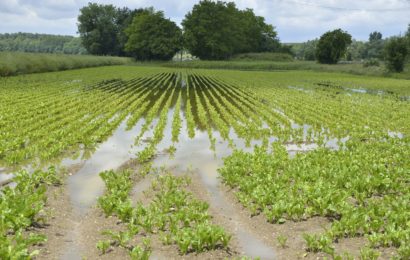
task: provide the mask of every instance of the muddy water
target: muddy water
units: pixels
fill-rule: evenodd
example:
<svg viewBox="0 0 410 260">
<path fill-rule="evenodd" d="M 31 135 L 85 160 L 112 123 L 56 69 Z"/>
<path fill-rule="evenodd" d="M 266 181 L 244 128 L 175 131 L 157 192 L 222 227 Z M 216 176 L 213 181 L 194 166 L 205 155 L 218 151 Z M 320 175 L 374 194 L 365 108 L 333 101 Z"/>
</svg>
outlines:
<svg viewBox="0 0 410 260">
<path fill-rule="evenodd" d="M 76 174 L 69 177 L 67 182 L 70 198 L 74 211 L 79 217 L 77 220 L 73 220 L 72 230 L 68 234 L 69 241 L 73 241 L 63 252 L 65 253 L 59 258 L 65 260 L 78 259 L 82 259 L 82 253 L 85 250 L 79 242 L 81 237 L 81 219 L 96 202 L 97 198 L 104 193 L 105 185 L 99 176 L 99 172 L 118 168 L 127 161 L 135 157 L 136 150 L 133 146 L 135 138 L 140 131 L 145 121 L 141 120 L 129 131 L 126 130 L 126 120 L 124 120 L 110 138 L 98 147 L 94 154 L 88 160 L 84 162 L 82 167 Z M 78 159 L 68 159 L 62 162 L 66 165 L 74 163 L 78 163 Z"/>
<path fill-rule="evenodd" d="M 76 174 L 69 177 L 68 182 L 68 187 L 71 201 L 75 210 L 80 214 L 85 214 L 90 207 L 96 203 L 96 199 L 103 194 L 105 186 L 99 175 L 100 172 L 117 168 L 129 160 L 135 157 L 135 151 L 132 149 L 135 137 L 137 136 L 145 120 L 141 120 L 129 131 L 126 130 L 126 119 L 118 128 L 108 140 L 101 144 L 93 155 L 85 162 L 83 166 Z"/>
<path fill-rule="evenodd" d="M 181 111 L 182 129 L 177 143 L 172 143 L 172 121 L 174 110 L 170 109 L 168 113 L 167 125 L 164 131 L 164 138 L 157 147 L 158 155 L 153 161 L 153 166 L 171 168 L 173 172 L 182 173 L 191 170 L 199 174 L 202 183 L 210 195 L 210 205 L 224 217 L 230 219 L 236 237 L 244 254 L 251 257 L 260 257 L 264 259 L 272 259 L 275 255 L 273 248 L 267 245 L 243 224 L 234 208 L 225 196 L 221 188 L 221 181 L 218 176 L 217 169 L 223 165 L 223 158 L 230 155 L 234 150 L 228 146 L 228 141 L 222 139 L 218 131 L 214 131 L 213 135 L 217 141 L 215 147 L 215 152 L 210 149 L 211 143 L 206 132 L 197 129 L 193 139 L 189 139 L 185 118 Z M 105 186 L 98 174 L 104 170 L 116 169 L 129 160 L 136 157 L 136 153 L 144 148 L 148 144 L 143 141 L 148 139 L 153 135 L 152 126 L 156 125 L 158 118 L 151 123 L 151 129 L 143 135 L 139 146 L 134 146 L 135 139 L 139 134 L 145 120 L 140 120 L 130 131 L 126 131 L 126 120 L 122 123 L 110 138 L 100 146 L 90 158 L 84 162 L 82 168 L 74 175 L 68 178 L 68 187 L 71 201 L 75 212 L 82 216 L 87 213 L 91 206 L 96 205 L 96 199 L 103 194 Z M 250 147 L 246 146 L 245 141 L 239 138 L 231 128 L 230 135 L 236 149 L 251 151 L 254 145 L 261 145 L 261 140 L 253 140 Z M 82 246 L 74 243 L 65 252 L 61 259 L 81 259 Z M 138 199 L 145 190 L 149 189 L 151 182 L 151 178 L 147 178 L 134 187 L 131 195 L 133 199 Z M 290 154 L 302 151 L 317 149 L 315 144 L 298 145 L 288 144 L 286 148 Z M 69 236 L 74 242 L 79 241 L 78 237 L 81 236 L 80 225 L 73 225 L 73 229 Z M 176 152 L 171 158 L 166 150 L 172 145 L 176 146 Z M 79 162 L 77 159 L 68 159 L 62 163 L 66 165 Z M 293 127 L 303 127 L 306 132 L 308 126 L 297 126 Z M 270 142 L 275 141 L 276 137 L 271 137 Z"/>
<path fill-rule="evenodd" d="M 171 158 L 165 151 L 155 158 L 153 162 L 153 167 L 163 167 L 170 168 L 177 172 L 193 171 L 199 174 L 202 181 L 211 198 L 210 206 L 226 218 L 232 222 L 235 237 L 237 238 L 244 254 L 251 257 L 259 257 L 262 259 L 270 259 L 274 258 L 275 254 L 274 250 L 258 238 L 243 225 L 237 213 L 233 207 L 228 201 L 221 190 L 221 181 L 218 175 L 217 169 L 223 165 L 223 158 L 231 154 L 233 150 L 228 146 L 228 142 L 223 140 L 218 132 L 212 132 L 217 141 L 215 147 L 215 152 L 209 149 L 210 143 L 207 132 L 202 132 L 197 130 L 193 139 L 190 139 L 187 134 L 186 123 L 182 116 L 183 126 L 178 143 L 173 145 L 178 149 Z M 159 151 L 164 150 L 172 144 L 171 137 L 171 128 L 169 123 L 164 133 L 165 137 L 158 147 Z M 245 142 L 237 137 L 235 133 L 231 129 L 231 136 L 237 149 L 241 149 L 249 151 L 253 149 L 245 146 Z M 262 143 L 259 141 L 253 141 L 251 146 Z"/>
</svg>

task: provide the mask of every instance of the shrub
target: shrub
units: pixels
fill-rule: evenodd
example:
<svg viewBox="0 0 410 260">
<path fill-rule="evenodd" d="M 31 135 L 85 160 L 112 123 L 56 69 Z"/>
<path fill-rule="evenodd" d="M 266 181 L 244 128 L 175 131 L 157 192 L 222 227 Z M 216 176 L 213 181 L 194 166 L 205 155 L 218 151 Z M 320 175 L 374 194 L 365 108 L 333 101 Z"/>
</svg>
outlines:
<svg viewBox="0 0 410 260">
<path fill-rule="evenodd" d="M 396 72 L 401 72 L 404 70 L 404 66 L 408 51 L 406 39 L 403 37 L 392 37 L 386 45 L 385 50 L 386 64 L 389 71 Z"/>
</svg>

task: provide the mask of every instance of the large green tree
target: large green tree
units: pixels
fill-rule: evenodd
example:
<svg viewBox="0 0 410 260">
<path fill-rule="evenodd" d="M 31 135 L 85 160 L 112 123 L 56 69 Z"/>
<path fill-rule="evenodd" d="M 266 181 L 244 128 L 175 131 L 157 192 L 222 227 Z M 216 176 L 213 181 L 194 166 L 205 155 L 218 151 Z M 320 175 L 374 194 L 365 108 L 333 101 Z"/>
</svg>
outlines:
<svg viewBox="0 0 410 260">
<path fill-rule="evenodd" d="M 409 51 L 410 53 L 410 25 L 409 23 L 405 36 L 407 39 L 407 40 Z"/>
<path fill-rule="evenodd" d="M 131 10 L 127 8 L 118 8 L 112 5 L 103 5 L 95 3 L 89 3 L 88 5 L 80 9 L 80 13 L 78 17 L 78 31 L 82 40 L 83 45 L 87 49 L 89 53 L 99 55 L 112 55 L 121 56 L 125 54 L 124 47 L 128 39 L 124 31 L 130 24 L 134 16 L 143 11 L 142 9 Z"/>
<path fill-rule="evenodd" d="M 397 72 L 401 72 L 403 71 L 406 58 L 409 52 L 407 44 L 405 37 L 393 37 L 388 40 L 388 41 L 385 47 L 385 54 L 386 64 L 389 71 Z"/>
<path fill-rule="evenodd" d="M 169 60 L 181 49 L 182 37 L 180 28 L 173 22 L 168 19 L 164 18 L 164 14 L 161 12 L 156 12 L 152 9 L 149 9 L 135 16 L 132 22 L 125 31 L 126 35 L 128 36 L 128 40 L 125 46 L 125 50 L 134 57 L 139 60 Z"/>
<path fill-rule="evenodd" d="M 226 59 L 237 53 L 246 52 L 255 52 L 272 51 L 276 49 L 280 46 L 277 38 L 277 34 L 273 26 L 266 24 L 263 17 L 256 16 L 251 9 L 242 10 L 238 10 L 233 2 L 228 2 L 204 0 L 194 6 L 191 12 L 188 13 L 182 23 L 184 34 L 184 45 L 192 54 L 202 59 Z"/>
<path fill-rule="evenodd" d="M 352 43 L 352 39 L 351 35 L 341 29 L 337 29 L 332 31 L 327 32 L 321 36 L 318 43 L 316 47 L 316 58 L 319 63 L 330 64 L 336 64 L 340 59 L 346 52 L 348 46 Z"/>
<path fill-rule="evenodd" d="M 102 55 L 115 55 L 118 53 L 117 42 L 117 37 L 118 29 L 116 23 L 117 9 L 112 5 L 101 5 L 94 3 L 89 3 L 88 5 L 80 9 L 80 14 L 78 17 L 78 30 L 84 46 L 91 54 Z"/>
</svg>

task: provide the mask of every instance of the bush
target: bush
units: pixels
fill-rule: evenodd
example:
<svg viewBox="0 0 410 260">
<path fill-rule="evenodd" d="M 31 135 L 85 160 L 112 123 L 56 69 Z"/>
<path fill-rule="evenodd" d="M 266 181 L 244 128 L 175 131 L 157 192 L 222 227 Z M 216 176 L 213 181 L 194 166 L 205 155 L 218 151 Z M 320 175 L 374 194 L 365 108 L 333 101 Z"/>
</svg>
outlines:
<svg viewBox="0 0 410 260">
<path fill-rule="evenodd" d="M 289 61 L 293 61 L 293 57 L 290 54 L 286 53 L 263 52 L 262 52 L 260 53 L 244 53 L 235 55 L 232 59 L 233 60 L 254 60 L 273 61 L 277 61 L 281 62 L 281 61 L 285 62 Z"/>
<path fill-rule="evenodd" d="M 368 59 L 370 60 L 365 60 L 363 64 L 363 67 L 375 67 L 373 66 L 377 67 L 380 66 L 380 63 L 378 59 Z"/>
<path fill-rule="evenodd" d="M 404 70 L 404 66 L 408 52 L 407 43 L 406 39 L 403 37 L 392 37 L 388 42 L 385 47 L 385 51 L 386 63 L 388 70 L 392 72 L 401 72 Z"/>
</svg>

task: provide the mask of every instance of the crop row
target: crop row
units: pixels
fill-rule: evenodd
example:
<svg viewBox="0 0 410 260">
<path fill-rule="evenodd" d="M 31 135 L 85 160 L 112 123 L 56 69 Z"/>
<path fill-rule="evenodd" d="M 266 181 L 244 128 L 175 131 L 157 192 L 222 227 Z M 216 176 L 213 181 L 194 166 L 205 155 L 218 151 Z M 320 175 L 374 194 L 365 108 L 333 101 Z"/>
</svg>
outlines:
<svg viewBox="0 0 410 260">
<path fill-rule="evenodd" d="M 185 188 L 190 182 L 189 178 L 176 177 L 168 173 L 162 173 L 153 180 L 151 191 L 155 194 L 149 204 L 145 206 L 140 202 L 134 203 L 129 197 L 132 187 L 131 171 L 118 172 L 108 171 L 100 174 L 106 185 L 107 191 L 105 195 L 99 198 L 98 203 L 107 216 L 117 216 L 127 227 L 126 231 L 114 232 L 109 230 L 104 232 L 108 239 L 98 242 L 97 246 L 104 254 L 110 247 L 117 246 L 127 249 L 132 259 L 148 259 L 151 253 L 150 237 L 157 234 L 164 245 L 176 245 L 181 255 L 191 252 L 201 252 L 218 248 L 226 248 L 231 237 L 219 226 L 212 224 L 211 217 L 207 212 L 208 206 L 205 202 L 195 199 L 191 193 L 187 192 Z M 134 237 L 140 236 L 146 234 L 140 245 L 136 245 L 132 243 Z"/>
</svg>

